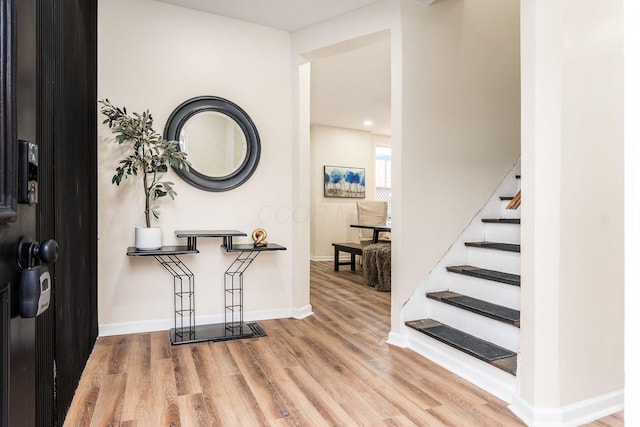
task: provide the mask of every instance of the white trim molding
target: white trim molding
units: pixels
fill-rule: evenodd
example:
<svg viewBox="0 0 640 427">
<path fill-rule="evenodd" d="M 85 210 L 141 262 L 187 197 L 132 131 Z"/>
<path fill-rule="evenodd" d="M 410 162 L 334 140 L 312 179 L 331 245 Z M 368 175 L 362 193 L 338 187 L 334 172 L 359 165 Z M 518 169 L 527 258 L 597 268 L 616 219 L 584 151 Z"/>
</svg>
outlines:
<svg viewBox="0 0 640 427">
<path fill-rule="evenodd" d="M 333 262 L 334 260 L 334 255 L 312 255 L 310 258 L 311 261 L 329 261 Z M 340 262 L 345 262 L 350 261 L 350 255 L 346 254 L 341 254 L 339 257 Z"/>
<path fill-rule="evenodd" d="M 331 256 L 327 255 L 318 256 L 312 255 L 310 258 L 310 260 L 315 262 L 318 261 L 322 262 L 323 261 L 332 261 L 334 260 L 334 256 L 332 254 Z M 343 257 L 341 255 L 340 260 L 343 261 Z"/>
<path fill-rule="evenodd" d="M 388 336 L 387 343 L 387 344 L 402 348 L 407 348 L 408 344 L 408 341 L 406 336 L 402 334 L 395 332 L 391 331 Z"/>
<path fill-rule="evenodd" d="M 314 314 L 313 313 L 312 307 L 309 303 L 308 305 L 298 308 L 294 308 L 293 307 L 291 316 L 296 319 L 302 319 L 309 316 Z"/>
<path fill-rule="evenodd" d="M 619 390 L 578 402 L 559 408 L 554 408 L 534 407 L 519 396 L 515 396 L 513 404 L 509 406 L 510 410 L 521 419 L 529 426 L 534 427 L 570 427 L 579 426 L 593 421 L 623 410 L 624 408 L 624 390 Z"/>
<path fill-rule="evenodd" d="M 512 403 L 516 390 L 516 377 L 504 371 L 485 362 L 468 355 L 436 340 L 430 338 L 418 332 L 406 327 L 407 337 L 407 347 L 426 358 L 459 376 L 508 403 Z"/>
<path fill-rule="evenodd" d="M 118 323 L 102 324 L 99 325 L 99 336 L 108 336 L 159 331 L 168 330 L 174 327 L 174 318 L 165 318 L 163 319 L 151 319 L 140 321 Z M 313 314 L 311 305 L 307 305 L 302 307 L 272 310 L 245 312 L 244 317 L 245 321 L 252 321 L 289 318 L 301 319 Z M 196 316 L 196 325 L 203 325 L 220 323 L 224 322 L 224 314 L 214 314 L 216 315 Z"/>
</svg>

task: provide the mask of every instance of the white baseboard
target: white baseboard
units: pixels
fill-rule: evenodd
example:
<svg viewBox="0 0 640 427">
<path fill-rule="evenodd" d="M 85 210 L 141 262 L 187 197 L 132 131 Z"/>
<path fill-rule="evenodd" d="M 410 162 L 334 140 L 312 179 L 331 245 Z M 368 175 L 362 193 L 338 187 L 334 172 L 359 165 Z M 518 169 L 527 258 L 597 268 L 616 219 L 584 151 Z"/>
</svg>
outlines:
<svg viewBox="0 0 640 427">
<path fill-rule="evenodd" d="M 516 390 L 516 378 L 508 373 L 453 348 L 434 339 L 428 337 L 407 327 L 406 332 L 407 347 L 430 360 L 508 403 L 512 403 Z"/>
<path fill-rule="evenodd" d="M 300 308 L 296 308 L 292 309 L 292 317 L 298 319 L 302 319 L 309 316 L 313 314 L 312 308 L 313 307 L 309 304 L 305 306 Z"/>
<path fill-rule="evenodd" d="M 579 402 L 558 408 L 534 407 L 519 396 L 515 396 L 513 404 L 509 406 L 510 410 L 520 418 L 528 425 L 532 427 L 570 427 L 579 426 L 621 411 L 624 409 L 624 391 L 620 390 L 605 394 Z"/>
<path fill-rule="evenodd" d="M 313 261 L 334 261 L 334 257 L 333 255 L 327 256 L 318 256 L 312 255 L 314 256 L 310 256 L 310 260 Z M 350 261 L 350 255 L 344 255 L 344 254 L 339 257 L 340 262 L 345 262 Z"/>
<path fill-rule="evenodd" d="M 174 327 L 174 320 L 169 318 L 164 319 L 157 319 L 132 322 L 127 322 L 108 324 L 99 324 L 99 328 L 98 335 L 101 337 L 106 336 L 123 335 L 128 334 L 150 332 L 168 330 Z"/>
<path fill-rule="evenodd" d="M 312 261 L 329 261 L 333 262 L 333 255 L 310 255 L 312 256 L 308 258 Z M 342 255 L 340 255 L 340 262 L 346 262 L 351 261 L 351 255 L 342 253 Z M 357 261 L 359 255 L 355 257 Z"/>
<path fill-rule="evenodd" d="M 318 256 L 312 255 L 310 258 L 311 261 L 333 261 L 335 257 L 331 256 Z M 341 262 L 342 261 L 342 257 L 340 257 Z"/>
<path fill-rule="evenodd" d="M 400 333 L 394 332 L 393 331 L 388 334 L 387 344 L 393 345 L 397 347 L 403 348 L 407 348 L 408 344 L 406 336 Z"/>
<path fill-rule="evenodd" d="M 174 327 L 174 318 L 165 318 L 163 319 L 152 319 L 140 321 L 105 324 L 99 324 L 99 336 L 107 336 L 168 330 Z M 294 308 L 270 310 L 247 312 L 245 310 L 244 317 L 245 321 L 253 321 L 274 319 L 287 318 L 292 317 L 297 319 L 301 319 L 312 314 L 312 309 L 310 304 L 299 308 Z M 214 315 L 196 316 L 195 321 L 196 325 L 203 325 L 220 323 L 224 322 L 224 314 L 216 314 Z"/>
</svg>

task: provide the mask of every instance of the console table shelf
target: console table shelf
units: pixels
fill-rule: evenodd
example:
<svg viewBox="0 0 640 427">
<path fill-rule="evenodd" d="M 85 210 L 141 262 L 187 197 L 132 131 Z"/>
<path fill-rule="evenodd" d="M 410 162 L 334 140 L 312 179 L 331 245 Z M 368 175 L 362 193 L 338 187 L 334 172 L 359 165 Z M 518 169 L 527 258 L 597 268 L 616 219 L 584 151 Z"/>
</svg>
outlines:
<svg viewBox="0 0 640 427">
<path fill-rule="evenodd" d="M 163 246 L 159 249 L 155 250 L 140 250 L 134 247 L 129 247 L 127 250 L 127 256 L 156 256 L 173 255 L 196 254 L 200 252 L 195 249 L 191 249 L 186 246 L 182 245 L 180 246 Z"/>
<path fill-rule="evenodd" d="M 233 242 L 232 241 L 233 237 L 241 237 L 248 236 L 244 232 L 236 230 L 179 230 L 174 232 L 177 238 L 187 238 L 187 246 L 189 249 L 196 250 L 197 246 L 197 237 L 208 238 L 223 238 L 223 246 L 226 247 L 232 246 Z"/>
<path fill-rule="evenodd" d="M 187 245 L 175 246 L 164 246 L 157 250 L 140 251 L 133 247 L 128 248 L 127 256 L 153 256 L 174 278 L 174 327 L 170 332 L 171 344 L 180 344 L 207 341 L 222 341 L 265 336 L 264 330 L 256 323 L 245 323 L 243 313 L 243 274 L 261 252 L 287 250 L 284 246 L 272 243 L 256 247 L 252 244 L 234 244 L 233 237 L 246 237 L 246 233 L 236 230 L 180 230 L 175 232 L 177 238 L 187 238 Z M 195 325 L 195 300 L 194 275 L 178 257 L 178 255 L 197 254 L 197 238 L 223 238 L 222 248 L 227 252 L 239 253 L 224 274 L 224 323 L 207 325 Z"/>
<path fill-rule="evenodd" d="M 286 248 L 280 245 L 272 243 L 270 243 L 266 246 L 260 246 L 256 247 L 252 244 L 236 244 L 230 247 L 225 247 L 228 252 L 260 252 L 269 251 L 286 250 Z"/>
</svg>

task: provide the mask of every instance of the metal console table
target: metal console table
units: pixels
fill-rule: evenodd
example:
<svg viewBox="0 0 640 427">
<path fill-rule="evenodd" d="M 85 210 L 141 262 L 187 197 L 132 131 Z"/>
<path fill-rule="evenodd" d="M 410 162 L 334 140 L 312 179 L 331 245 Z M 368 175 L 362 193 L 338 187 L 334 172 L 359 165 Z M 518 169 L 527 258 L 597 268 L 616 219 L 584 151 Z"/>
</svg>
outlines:
<svg viewBox="0 0 640 427">
<path fill-rule="evenodd" d="M 128 248 L 127 256 L 154 256 L 158 262 L 174 276 L 174 327 L 170 332 L 171 343 L 175 345 L 205 341 L 222 341 L 265 336 L 264 332 L 258 324 L 245 322 L 243 312 L 243 274 L 261 252 L 270 251 L 287 250 L 283 246 L 271 243 L 262 247 L 256 247 L 252 244 L 233 244 L 233 237 L 246 236 L 246 233 L 236 230 L 180 230 L 175 232 L 177 238 L 187 238 L 187 246 L 163 247 L 156 251 L 140 251 L 135 248 Z M 224 323 L 195 326 L 195 298 L 194 275 L 176 255 L 197 253 L 197 238 L 223 238 L 222 247 L 228 252 L 239 253 L 224 274 Z"/>
<path fill-rule="evenodd" d="M 286 250 L 283 246 L 271 243 L 266 246 L 256 247 L 252 244 L 234 244 L 233 237 L 246 236 L 246 233 L 236 230 L 179 230 L 174 233 L 179 238 L 187 238 L 187 247 L 196 251 L 198 238 L 210 238 L 214 237 L 223 238 L 222 247 L 228 252 L 238 252 L 237 256 L 224 273 L 224 323 L 207 325 L 200 325 L 196 327 L 195 336 L 188 342 L 209 341 L 220 341 L 265 336 L 264 332 L 257 323 L 245 323 L 243 312 L 243 274 L 261 252 L 269 251 Z"/>
<path fill-rule="evenodd" d="M 261 252 L 270 251 L 285 250 L 285 247 L 275 244 L 269 244 L 266 246 L 256 247 L 252 244 L 240 244 L 226 247 L 227 252 L 238 252 L 237 257 L 225 272 L 224 277 L 225 309 L 225 337 L 230 337 L 230 339 L 241 338 L 248 334 L 250 335 L 260 333 L 265 335 L 257 323 L 245 323 L 243 313 L 243 273 Z"/>
<path fill-rule="evenodd" d="M 127 256 L 152 256 L 174 277 L 174 328 L 171 329 L 170 336 L 172 343 L 190 339 L 195 336 L 196 327 L 195 324 L 195 298 L 194 275 L 189 269 L 178 257 L 178 255 L 191 254 L 196 254 L 200 252 L 194 248 L 192 249 L 185 246 L 164 246 L 157 250 L 139 250 L 134 247 L 127 248 Z"/>
</svg>

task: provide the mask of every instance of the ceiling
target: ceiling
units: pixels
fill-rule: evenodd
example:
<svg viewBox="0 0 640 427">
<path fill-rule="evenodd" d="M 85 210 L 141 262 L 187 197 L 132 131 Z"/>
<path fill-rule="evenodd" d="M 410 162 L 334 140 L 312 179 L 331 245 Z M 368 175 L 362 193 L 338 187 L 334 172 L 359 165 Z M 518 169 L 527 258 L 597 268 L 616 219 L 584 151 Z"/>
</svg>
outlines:
<svg viewBox="0 0 640 427">
<path fill-rule="evenodd" d="M 211 13 L 288 31 L 292 31 L 332 18 L 377 2 L 380 0 L 158 0 L 164 2 L 182 6 Z"/>
<path fill-rule="evenodd" d="M 310 52 L 308 56 L 311 61 L 311 123 L 372 132 L 377 134 L 390 135 L 390 47 L 388 33 L 365 38 L 363 43 L 345 43 L 342 48 L 324 50 L 320 55 Z M 286 31 L 293 31 L 331 18 L 374 3 L 380 0 L 157 0 L 159 1 L 258 24 Z M 370 127 L 363 124 L 364 120 L 370 120 L 374 123 Z"/>
<path fill-rule="evenodd" d="M 376 43 L 341 53 L 317 59 L 311 58 L 311 123 L 365 131 L 383 135 L 391 135 L 391 73 L 390 42 L 388 34 Z M 365 119 L 373 122 L 371 126 L 364 126 Z"/>
</svg>

